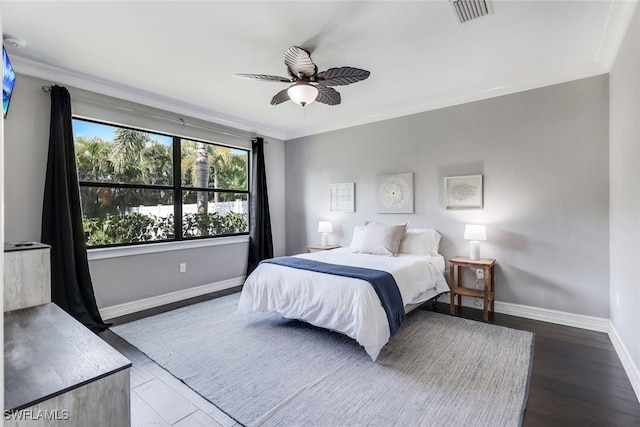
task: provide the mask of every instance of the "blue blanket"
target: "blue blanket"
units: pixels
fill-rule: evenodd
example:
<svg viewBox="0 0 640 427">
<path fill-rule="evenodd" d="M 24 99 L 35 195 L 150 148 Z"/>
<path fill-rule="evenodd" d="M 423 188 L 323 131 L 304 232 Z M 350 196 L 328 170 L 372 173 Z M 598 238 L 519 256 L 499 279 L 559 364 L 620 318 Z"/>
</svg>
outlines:
<svg viewBox="0 0 640 427">
<path fill-rule="evenodd" d="M 401 325 L 406 319 L 402 298 L 396 282 L 392 275 L 386 271 L 357 267 L 325 263 L 296 257 L 287 257 L 285 256 L 264 260 L 263 263 L 270 263 L 288 267 L 307 270 L 317 272 L 342 276 L 364 280 L 371 284 L 378 296 L 387 316 L 390 329 L 390 335 L 393 336 Z"/>
</svg>

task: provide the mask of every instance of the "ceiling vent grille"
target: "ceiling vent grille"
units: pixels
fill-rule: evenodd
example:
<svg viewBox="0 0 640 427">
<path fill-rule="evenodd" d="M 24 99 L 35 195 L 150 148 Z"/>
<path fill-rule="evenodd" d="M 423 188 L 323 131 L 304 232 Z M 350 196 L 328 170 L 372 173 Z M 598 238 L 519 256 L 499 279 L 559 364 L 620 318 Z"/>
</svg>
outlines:
<svg viewBox="0 0 640 427">
<path fill-rule="evenodd" d="M 460 23 L 463 23 L 468 21 L 488 14 L 492 12 L 490 3 L 486 0 L 450 0 L 451 4 Z"/>
</svg>

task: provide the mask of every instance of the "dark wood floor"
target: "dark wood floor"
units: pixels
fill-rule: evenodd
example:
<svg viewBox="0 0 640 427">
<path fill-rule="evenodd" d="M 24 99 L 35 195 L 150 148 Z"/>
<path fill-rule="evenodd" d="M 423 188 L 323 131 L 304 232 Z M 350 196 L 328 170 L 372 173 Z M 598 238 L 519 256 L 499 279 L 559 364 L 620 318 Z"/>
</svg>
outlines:
<svg viewBox="0 0 640 427">
<path fill-rule="evenodd" d="M 498 325 L 535 332 L 534 362 L 524 423 L 524 427 L 621 426 L 640 427 L 640 405 L 627 376 L 607 334 L 506 315 L 497 314 L 489 321 Z M 158 313 L 239 291 L 239 287 L 229 290 L 200 297 L 111 320 L 117 324 L 124 323 Z M 108 334 L 103 337 L 126 355 L 135 352 L 127 343 Z M 457 314 L 463 317 L 480 321 L 483 313 L 478 309 L 464 308 Z M 449 311 L 449 304 L 439 303 L 435 310 L 444 313 Z M 432 304 L 426 304 L 423 309 L 432 310 Z M 228 424 L 217 418 L 219 424 Z"/>
</svg>

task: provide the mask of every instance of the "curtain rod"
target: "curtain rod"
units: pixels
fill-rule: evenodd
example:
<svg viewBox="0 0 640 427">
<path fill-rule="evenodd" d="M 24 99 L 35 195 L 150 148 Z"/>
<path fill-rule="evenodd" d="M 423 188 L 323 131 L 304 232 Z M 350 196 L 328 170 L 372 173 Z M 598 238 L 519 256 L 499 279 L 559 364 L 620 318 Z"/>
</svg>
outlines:
<svg viewBox="0 0 640 427">
<path fill-rule="evenodd" d="M 72 97 L 98 104 L 105 104 L 127 111 L 140 113 L 155 118 L 182 125 L 203 129 L 230 136 L 244 138 L 249 138 L 253 139 L 257 137 L 256 133 L 247 132 L 246 134 L 236 133 L 215 128 L 192 123 L 186 121 L 180 116 L 177 120 L 172 118 L 157 115 L 131 108 L 111 103 L 107 101 L 101 101 L 88 97 L 76 94 Z M 49 93 L 51 90 L 51 86 L 43 85 L 42 88 L 43 92 Z M 268 144 L 268 140 L 264 140 L 264 144 Z"/>
</svg>

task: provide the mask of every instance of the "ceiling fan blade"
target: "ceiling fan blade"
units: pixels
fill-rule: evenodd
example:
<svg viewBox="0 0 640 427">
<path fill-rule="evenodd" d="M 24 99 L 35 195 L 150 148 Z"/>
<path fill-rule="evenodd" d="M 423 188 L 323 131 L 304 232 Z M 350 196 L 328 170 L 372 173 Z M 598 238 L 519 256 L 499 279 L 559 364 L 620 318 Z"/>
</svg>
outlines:
<svg viewBox="0 0 640 427">
<path fill-rule="evenodd" d="M 234 77 L 251 79 L 255 79 L 265 81 L 272 81 L 290 83 L 293 81 L 289 78 L 277 76 L 260 74 L 234 74 Z"/>
<path fill-rule="evenodd" d="M 311 78 L 317 74 L 317 66 L 311 61 L 310 53 L 306 50 L 296 46 L 292 46 L 284 53 L 284 61 L 291 75 L 297 78 L 304 78 L 302 77 Z"/>
<path fill-rule="evenodd" d="M 341 67 L 337 68 L 331 68 L 325 71 L 318 73 L 317 80 L 318 84 L 326 86 L 331 86 L 346 85 L 364 80 L 368 78 L 371 73 L 368 71 L 351 67 Z"/>
<path fill-rule="evenodd" d="M 271 101 L 271 105 L 277 105 L 287 101 L 290 100 L 287 90 L 288 92 L 288 88 L 279 92 L 273 97 Z"/>
<path fill-rule="evenodd" d="M 337 105 L 341 103 L 341 94 L 334 89 L 330 87 L 319 85 L 314 86 L 318 89 L 318 94 L 315 102 L 323 103 L 329 105 Z"/>
</svg>

